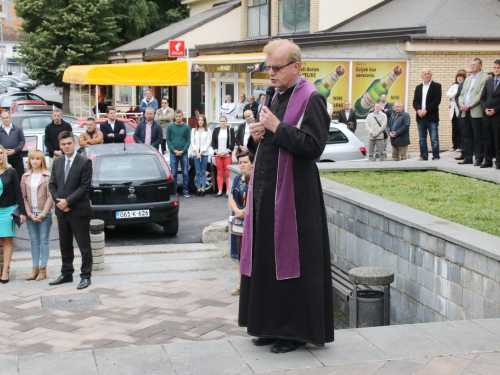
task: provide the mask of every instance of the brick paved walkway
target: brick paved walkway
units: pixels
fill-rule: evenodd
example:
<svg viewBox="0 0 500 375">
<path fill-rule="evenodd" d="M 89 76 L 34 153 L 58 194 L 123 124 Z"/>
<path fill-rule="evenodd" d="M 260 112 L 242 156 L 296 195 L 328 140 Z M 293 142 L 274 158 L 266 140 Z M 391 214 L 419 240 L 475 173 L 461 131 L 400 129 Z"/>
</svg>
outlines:
<svg viewBox="0 0 500 375">
<path fill-rule="evenodd" d="M 15 356 L 25 356 L 41 352 L 52 353 L 75 350 L 158 344 L 162 343 L 183 342 L 187 340 L 209 340 L 247 335 L 244 329 L 237 327 L 238 299 L 230 295 L 217 279 L 166 281 L 91 286 L 87 289 L 88 293 L 97 293 L 103 305 L 95 307 L 82 307 L 65 310 L 41 310 L 40 296 L 75 294 L 75 286 L 71 284 L 38 291 L 4 292 L 0 296 L 0 353 Z"/>
</svg>

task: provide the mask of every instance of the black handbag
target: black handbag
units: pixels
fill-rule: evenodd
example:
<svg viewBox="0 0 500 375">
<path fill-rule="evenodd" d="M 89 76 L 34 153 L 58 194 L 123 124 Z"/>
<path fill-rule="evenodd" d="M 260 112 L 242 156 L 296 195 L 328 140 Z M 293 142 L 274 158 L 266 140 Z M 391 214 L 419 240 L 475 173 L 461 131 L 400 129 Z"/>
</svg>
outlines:
<svg viewBox="0 0 500 375">
<path fill-rule="evenodd" d="M 19 206 L 17 206 L 15 210 L 11 214 L 13 222 L 20 228 L 22 223 L 21 222 L 21 217 L 20 219 L 21 213 Z"/>
<path fill-rule="evenodd" d="M 388 139 L 388 134 L 385 128 L 384 130 L 384 139 Z M 375 117 L 374 117 L 379 126 L 381 126 L 381 125 L 377 118 Z"/>
</svg>

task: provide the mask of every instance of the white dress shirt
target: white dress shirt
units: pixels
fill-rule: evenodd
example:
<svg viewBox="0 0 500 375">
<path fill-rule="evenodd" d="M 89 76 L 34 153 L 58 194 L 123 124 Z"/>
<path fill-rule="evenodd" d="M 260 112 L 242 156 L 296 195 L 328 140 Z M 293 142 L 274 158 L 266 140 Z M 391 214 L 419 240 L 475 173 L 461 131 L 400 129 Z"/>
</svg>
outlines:
<svg viewBox="0 0 500 375">
<path fill-rule="evenodd" d="M 426 109 L 426 99 L 429 88 L 432 81 L 431 79 L 427 85 L 424 83 L 423 82 L 422 93 L 422 102 L 421 109 L 424 110 Z"/>
</svg>

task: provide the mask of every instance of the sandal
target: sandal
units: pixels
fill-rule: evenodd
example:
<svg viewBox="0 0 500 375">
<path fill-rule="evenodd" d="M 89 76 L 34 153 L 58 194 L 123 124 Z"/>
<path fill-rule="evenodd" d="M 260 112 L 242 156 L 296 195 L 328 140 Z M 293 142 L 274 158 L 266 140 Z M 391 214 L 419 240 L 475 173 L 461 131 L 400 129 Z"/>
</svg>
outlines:
<svg viewBox="0 0 500 375">
<path fill-rule="evenodd" d="M 236 296 L 240 295 L 240 284 L 237 284 L 237 286 L 231 293 L 231 295 Z"/>
</svg>

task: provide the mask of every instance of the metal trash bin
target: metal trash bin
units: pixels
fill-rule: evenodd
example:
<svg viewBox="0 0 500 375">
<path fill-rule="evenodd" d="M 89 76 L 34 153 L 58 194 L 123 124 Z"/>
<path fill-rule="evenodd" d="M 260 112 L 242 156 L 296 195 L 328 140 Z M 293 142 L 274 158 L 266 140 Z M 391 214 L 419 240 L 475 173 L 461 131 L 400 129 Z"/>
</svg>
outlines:
<svg viewBox="0 0 500 375">
<path fill-rule="evenodd" d="M 379 291 L 357 291 L 357 328 L 369 327 L 384 326 L 384 293 Z M 353 298 L 353 294 L 351 293 L 349 298 Z"/>
<path fill-rule="evenodd" d="M 350 296 L 350 328 L 363 327 L 369 327 L 390 325 L 390 285 L 394 280 L 394 274 L 390 269 L 379 267 L 360 267 L 349 270 L 349 280 L 353 285 L 353 290 Z M 358 290 L 358 285 L 371 286 L 379 286 L 383 288 L 383 292 L 375 290 Z"/>
</svg>

